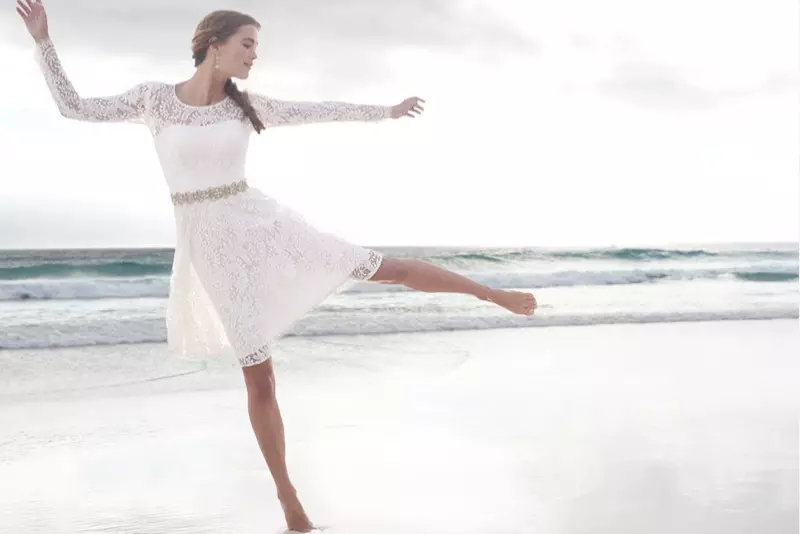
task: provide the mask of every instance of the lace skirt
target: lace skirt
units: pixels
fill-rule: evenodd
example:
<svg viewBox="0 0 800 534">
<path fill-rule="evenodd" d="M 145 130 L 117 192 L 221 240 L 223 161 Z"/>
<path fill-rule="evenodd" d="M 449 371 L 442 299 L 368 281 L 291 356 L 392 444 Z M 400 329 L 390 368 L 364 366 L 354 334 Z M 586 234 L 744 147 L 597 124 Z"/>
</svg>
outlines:
<svg viewBox="0 0 800 534">
<path fill-rule="evenodd" d="M 170 351 L 181 358 L 208 357 L 231 347 L 241 366 L 255 365 L 270 358 L 272 345 L 292 327 L 296 321 L 331 294 L 373 276 L 383 259 L 381 254 L 312 227 L 300 214 L 253 187 L 224 198 L 175 205 L 176 241 L 167 311 L 167 338 Z"/>
</svg>

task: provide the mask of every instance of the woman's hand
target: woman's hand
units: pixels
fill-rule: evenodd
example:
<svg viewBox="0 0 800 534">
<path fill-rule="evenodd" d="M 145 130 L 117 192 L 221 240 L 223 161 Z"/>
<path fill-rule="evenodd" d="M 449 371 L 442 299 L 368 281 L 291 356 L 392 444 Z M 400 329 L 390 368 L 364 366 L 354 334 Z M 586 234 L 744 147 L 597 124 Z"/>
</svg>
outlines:
<svg viewBox="0 0 800 534">
<path fill-rule="evenodd" d="M 29 32 L 35 41 L 39 42 L 49 37 L 47 18 L 45 10 L 40 0 L 17 0 L 18 5 L 16 10 L 23 20 Z"/>
<path fill-rule="evenodd" d="M 398 105 L 393 106 L 391 115 L 393 119 L 407 116 L 413 118 L 417 115 L 421 114 L 424 109 L 421 104 L 426 102 L 424 100 L 418 97 L 412 97 L 406 99 Z"/>
</svg>

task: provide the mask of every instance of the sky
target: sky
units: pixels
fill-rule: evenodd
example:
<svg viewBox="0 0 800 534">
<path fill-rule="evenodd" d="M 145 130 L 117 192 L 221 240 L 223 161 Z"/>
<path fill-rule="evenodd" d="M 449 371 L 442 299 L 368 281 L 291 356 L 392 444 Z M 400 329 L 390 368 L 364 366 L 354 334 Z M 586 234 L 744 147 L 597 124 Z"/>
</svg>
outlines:
<svg viewBox="0 0 800 534">
<path fill-rule="evenodd" d="M 796 1 L 652 0 L 490 0 L 416 0 L 258 1 L 46 0 L 52 37 L 66 71 L 82 97 L 116 94 L 146 79 L 175 83 L 190 78 L 193 68 L 189 44 L 197 22 L 210 10 L 225 8 L 248 12 L 261 22 L 259 62 L 242 88 L 285 99 L 394 104 L 411 95 L 427 99 L 423 117 L 370 125 L 347 123 L 272 129 L 251 138 L 248 182 L 296 209 L 319 228 L 367 246 L 612 246 L 723 242 L 798 241 L 800 135 L 798 131 L 798 7 Z M 0 55 L 6 82 L 0 90 L 0 186 L 0 248 L 47 248 L 172 246 L 174 239 L 172 205 L 147 129 L 142 125 L 81 123 L 60 117 L 33 58 L 33 43 L 9 0 L 0 13 Z"/>
</svg>

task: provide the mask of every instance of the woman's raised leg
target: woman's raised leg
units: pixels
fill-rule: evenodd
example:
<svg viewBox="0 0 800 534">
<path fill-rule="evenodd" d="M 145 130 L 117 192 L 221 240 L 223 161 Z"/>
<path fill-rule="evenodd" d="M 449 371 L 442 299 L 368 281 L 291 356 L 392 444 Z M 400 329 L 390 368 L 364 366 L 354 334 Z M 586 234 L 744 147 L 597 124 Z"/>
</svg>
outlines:
<svg viewBox="0 0 800 534">
<path fill-rule="evenodd" d="M 384 257 L 381 265 L 369 281 L 400 284 L 416 290 L 428 292 L 448 292 L 472 295 L 482 300 L 495 303 L 517 314 L 532 315 L 537 307 L 536 298 L 530 293 L 493 289 L 478 283 L 463 276 L 425 261 L 417 259 L 412 259 Z"/>
</svg>

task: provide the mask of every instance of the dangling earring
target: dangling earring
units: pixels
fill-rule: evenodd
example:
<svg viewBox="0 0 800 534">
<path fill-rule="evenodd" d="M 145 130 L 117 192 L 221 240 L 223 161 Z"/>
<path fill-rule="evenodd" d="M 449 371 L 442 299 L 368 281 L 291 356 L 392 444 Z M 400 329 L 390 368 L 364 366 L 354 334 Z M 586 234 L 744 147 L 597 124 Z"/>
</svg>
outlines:
<svg viewBox="0 0 800 534">
<path fill-rule="evenodd" d="M 215 52 L 214 55 L 214 68 L 215 70 L 219 70 L 219 57 L 218 53 Z"/>
</svg>

